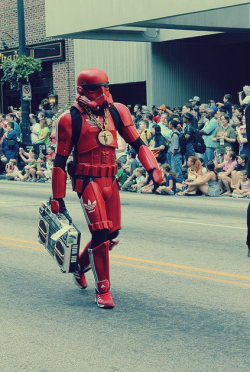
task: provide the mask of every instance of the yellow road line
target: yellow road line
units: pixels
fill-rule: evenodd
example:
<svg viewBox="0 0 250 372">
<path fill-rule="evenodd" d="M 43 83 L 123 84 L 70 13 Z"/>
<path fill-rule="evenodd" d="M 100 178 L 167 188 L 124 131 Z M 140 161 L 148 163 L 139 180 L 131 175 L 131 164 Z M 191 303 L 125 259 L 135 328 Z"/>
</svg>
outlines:
<svg viewBox="0 0 250 372">
<path fill-rule="evenodd" d="M 45 249 L 34 247 L 29 246 L 25 245 L 18 244 L 5 242 L 0 242 L 0 245 L 14 246 L 23 248 L 37 251 L 41 251 L 45 252 Z"/>
<path fill-rule="evenodd" d="M 180 276 L 184 276 L 212 281 L 224 283 L 232 285 L 241 286 L 250 288 L 250 283 L 246 283 L 242 282 L 232 281 L 224 279 L 210 277 L 206 276 L 187 273 L 172 270 L 168 270 L 160 268 L 156 268 L 140 265 L 139 265 L 111 260 L 112 263 L 115 264 L 119 265 L 132 267 L 146 270 L 160 272 L 178 275 Z"/>
<path fill-rule="evenodd" d="M 35 241 L 24 240 L 22 239 L 12 238 L 8 237 L 0 236 L 0 239 L 3 240 L 12 241 L 26 243 L 33 244 L 41 246 L 41 244 Z"/>
<path fill-rule="evenodd" d="M 110 257 L 127 260 L 129 261 L 133 261 L 151 264 L 154 265 L 164 266 L 182 269 L 186 270 L 193 271 L 208 273 L 222 276 L 235 277 L 233 278 L 245 279 L 250 280 L 250 276 L 241 275 L 225 272 L 223 272 L 212 270 L 181 265 L 157 261 L 146 259 L 140 259 L 132 257 L 118 255 L 114 254 L 110 254 Z"/>
<path fill-rule="evenodd" d="M 117 255 L 112 253 L 109 257 L 114 258 L 142 263 L 146 263 L 151 265 L 164 266 L 186 270 L 218 275 L 221 276 L 225 276 L 233 278 L 243 279 L 250 280 L 250 276 L 241 275 L 218 271 L 180 265 L 158 261 L 151 260 L 147 259 L 141 259 L 127 256 Z M 113 260 L 111 260 L 112 263 L 121 265 L 144 269 L 151 271 L 162 272 L 184 276 L 208 280 L 247 287 L 250 287 L 250 283 L 238 282 L 225 279 L 215 278 L 208 276 L 201 275 L 172 270 L 168 270 L 163 268 L 146 266 L 139 264 L 135 264 Z M 0 242 L 0 245 L 14 246 L 18 247 L 32 250 L 45 252 L 45 249 L 26 245 L 12 243 L 14 242 L 12 241 L 32 243 L 35 243 L 41 247 L 41 245 L 37 242 L 30 241 L 21 239 L 17 239 L 5 237 L 0 237 L 3 241 L 3 239 L 11 241 L 12 242 Z"/>
<path fill-rule="evenodd" d="M 176 219 L 168 219 L 169 222 L 178 222 L 186 224 L 192 224 L 197 225 L 210 226 L 224 228 L 236 229 L 245 230 L 248 228 L 246 227 L 240 227 L 229 225 L 221 225 L 205 223 L 195 222 L 182 220 Z"/>
</svg>

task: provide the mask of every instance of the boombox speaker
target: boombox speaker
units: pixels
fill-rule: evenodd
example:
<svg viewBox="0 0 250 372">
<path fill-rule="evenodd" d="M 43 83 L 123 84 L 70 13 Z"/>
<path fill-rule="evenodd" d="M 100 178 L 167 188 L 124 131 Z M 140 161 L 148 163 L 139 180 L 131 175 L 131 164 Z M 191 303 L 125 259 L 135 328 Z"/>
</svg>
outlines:
<svg viewBox="0 0 250 372">
<path fill-rule="evenodd" d="M 55 259 L 62 273 L 72 273 L 77 270 L 78 258 L 80 243 L 81 233 L 72 222 L 71 217 L 67 214 L 54 214 L 51 210 L 50 203 L 48 202 L 42 204 L 39 210 L 38 237 L 39 241 Z"/>
</svg>

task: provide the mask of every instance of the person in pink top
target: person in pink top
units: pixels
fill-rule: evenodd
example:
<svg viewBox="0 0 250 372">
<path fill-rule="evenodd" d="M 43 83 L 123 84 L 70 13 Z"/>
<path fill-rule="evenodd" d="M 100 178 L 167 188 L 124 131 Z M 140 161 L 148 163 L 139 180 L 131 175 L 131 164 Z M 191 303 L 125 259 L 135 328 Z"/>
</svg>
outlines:
<svg viewBox="0 0 250 372">
<path fill-rule="evenodd" d="M 231 175 L 232 171 L 236 168 L 237 164 L 236 158 L 236 154 L 230 150 L 228 150 L 224 156 L 224 160 L 222 163 L 218 164 L 217 151 L 215 154 L 215 158 L 214 160 L 216 171 L 223 170 L 218 173 L 218 178 L 220 182 L 221 190 L 222 194 L 226 196 L 230 196 L 231 194 L 231 186 L 230 188 L 231 182 Z"/>
<path fill-rule="evenodd" d="M 51 144 L 51 145 L 56 146 L 56 122 L 54 119 L 52 122 L 52 129 L 50 134 Z"/>
</svg>

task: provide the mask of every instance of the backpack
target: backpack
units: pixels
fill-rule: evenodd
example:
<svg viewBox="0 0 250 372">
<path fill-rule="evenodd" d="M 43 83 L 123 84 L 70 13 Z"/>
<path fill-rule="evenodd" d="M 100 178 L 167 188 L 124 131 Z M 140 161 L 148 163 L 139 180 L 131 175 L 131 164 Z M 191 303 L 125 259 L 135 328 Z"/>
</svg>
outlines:
<svg viewBox="0 0 250 372">
<path fill-rule="evenodd" d="M 202 137 L 199 130 L 197 129 L 195 129 L 194 134 L 194 140 L 193 144 L 195 152 L 202 154 L 205 153 L 206 149 L 206 146 Z"/>
<path fill-rule="evenodd" d="M 174 132 L 178 135 L 179 139 L 180 152 L 183 156 L 185 154 L 186 150 L 186 139 L 184 134 L 185 133 L 176 131 Z"/>
</svg>

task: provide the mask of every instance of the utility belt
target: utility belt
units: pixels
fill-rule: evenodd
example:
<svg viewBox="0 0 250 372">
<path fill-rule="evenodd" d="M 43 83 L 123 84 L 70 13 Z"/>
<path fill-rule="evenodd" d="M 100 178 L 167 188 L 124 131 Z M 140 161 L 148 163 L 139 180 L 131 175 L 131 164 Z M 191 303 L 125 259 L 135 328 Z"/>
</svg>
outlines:
<svg viewBox="0 0 250 372">
<path fill-rule="evenodd" d="M 77 163 L 73 161 L 72 161 L 68 163 L 67 168 L 68 172 L 72 179 L 72 186 L 74 191 L 81 193 L 84 187 L 84 183 L 87 177 L 93 178 L 98 177 L 98 178 L 103 177 L 114 177 L 117 173 L 118 169 L 117 164 L 115 164 L 108 166 L 98 165 L 100 166 L 82 163 Z"/>
</svg>

